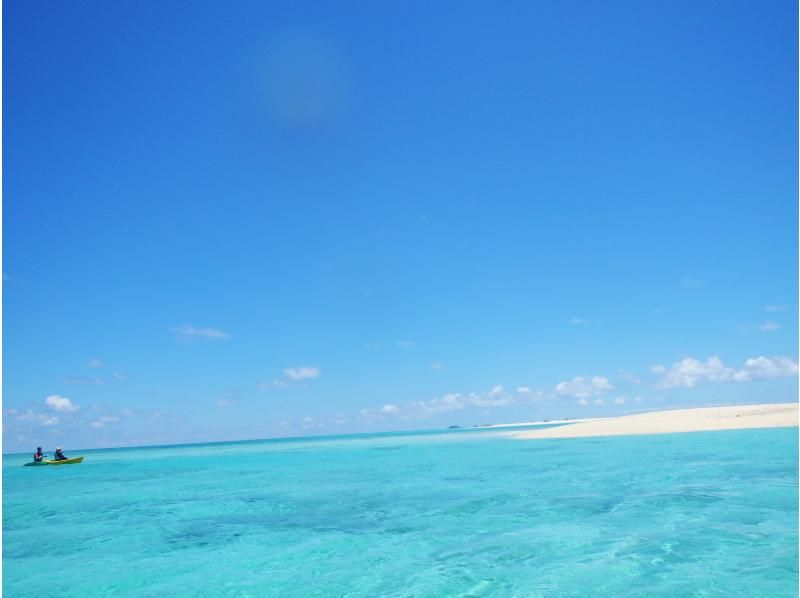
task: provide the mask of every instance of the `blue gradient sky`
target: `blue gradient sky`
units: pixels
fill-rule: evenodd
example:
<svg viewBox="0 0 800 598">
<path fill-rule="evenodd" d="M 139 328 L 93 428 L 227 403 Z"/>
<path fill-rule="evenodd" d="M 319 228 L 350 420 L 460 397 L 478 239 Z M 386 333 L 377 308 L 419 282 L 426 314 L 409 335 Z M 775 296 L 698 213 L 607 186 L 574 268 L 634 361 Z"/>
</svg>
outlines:
<svg viewBox="0 0 800 598">
<path fill-rule="evenodd" d="M 687 405 L 794 400 L 797 390 L 796 3 L 784 2 L 436 3 L 191 2 L 10 2 L 4 4 L 3 353 L 4 451 L 28 450 L 38 444 L 89 447 L 415 428 L 543 418 L 591 416 Z"/>
</svg>

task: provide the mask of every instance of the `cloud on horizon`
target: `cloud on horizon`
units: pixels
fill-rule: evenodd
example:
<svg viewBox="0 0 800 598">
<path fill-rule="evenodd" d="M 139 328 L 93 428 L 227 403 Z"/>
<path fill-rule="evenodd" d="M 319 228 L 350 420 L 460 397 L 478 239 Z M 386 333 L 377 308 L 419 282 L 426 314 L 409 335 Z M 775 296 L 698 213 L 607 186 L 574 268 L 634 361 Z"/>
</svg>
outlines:
<svg viewBox="0 0 800 598">
<path fill-rule="evenodd" d="M 746 382 L 795 376 L 798 374 L 798 363 L 788 357 L 774 357 L 770 358 L 762 356 L 747 359 L 741 369 L 736 369 L 726 366 L 719 357 L 712 356 L 704 362 L 690 357 L 685 358 L 673 364 L 668 368 L 662 365 L 651 366 L 651 371 L 661 376 L 661 380 L 657 383 L 658 387 L 667 389 L 681 387 L 691 388 L 701 382 Z"/>
<path fill-rule="evenodd" d="M 284 374 L 290 381 L 300 381 L 308 379 L 317 379 L 321 374 L 320 368 L 315 366 L 298 366 L 284 369 Z"/>
<path fill-rule="evenodd" d="M 780 304 L 776 304 L 772 305 L 768 305 L 764 306 L 764 311 L 771 313 L 775 313 L 782 312 L 786 311 L 786 305 Z"/>
<path fill-rule="evenodd" d="M 120 418 L 116 416 L 103 416 L 98 419 L 91 422 L 90 426 L 94 428 L 101 428 L 105 427 L 108 423 L 115 423 L 120 421 Z"/>
<path fill-rule="evenodd" d="M 386 404 L 377 409 L 361 409 L 360 414 L 363 419 L 379 419 L 386 416 L 397 417 L 403 420 L 414 420 L 423 419 L 444 413 L 462 410 L 468 408 L 490 408 L 507 406 L 513 404 L 534 402 L 547 397 L 540 391 L 533 391 L 527 387 L 518 387 L 516 396 L 506 390 L 503 385 L 496 385 L 486 393 L 447 393 L 429 400 L 413 401 L 402 405 Z"/>
<path fill-rule="evenodd" d="M 592 377 L 591 379 L 578 376 L 569 381 L 563 381 L 556 385 L 555 390 L 556 394 L 564 396 L 569 396 L 580 399 L 585 399 L 594 395 L 603 394 L 613 389 L 613 386 L 606 377 L 598 376 Z"/>
<path fill-rule="evenodd" d="M 207 327 L 196 327 L 189 324 L 170 328 L 175 335 L 176 340 L 189 341 L 197 339 L 214 340 L 226 340 L 232 337 L 229 334 L 218 329 Z"/>
<path fill-rule="evenodd" d="M 621 394 L 608 399 L 604 396 L 616 388 L 607 377 L 601 376 L 586 377 L 578 376 L 572 379 L 558 383 L 552 392 L 546 392 L 519 385 L 514 393 L 507 391 L 501 384 L 484 393 L 447 393 L 428 400 L 414 401 L 402 404 L 389 403 L 374 409 L 362 409 L 359 416 L 366 420 L 379 420 L 391 417 L 407 420 L 423 419 L 445 413 L 472 408 L 484 409 L 545 400 L 572 398 L 581 406 L 594 405 L 598 407 L 636 405 L 644 403 L 642 397 L 637 395 L 631 397 Z M 660 375 L 655 387 L 665 389 L 681 387 L 691 388 L 704 381 L 713 382 L 747 382 L 757 380 L 768 380 L 798 375 L 798 364 L 791 357 L 758 357 L 749 359 L 738 369 L 728 367 L 716 356 L 703 361 L 692 358 L 685 358 L 668 367 L 660 365 L 651 367 L 651 371 Z M 642 385 L 641 379 L 628 371 L 623 378 L 630 384 Z"/>
<path fill-rule="evenodd" d="M 59 421 L 57 417 L 51 415 L 38 413 L 29 409 L 23 412 L 20 412 L 12 408 L 7 412 L 9 416 L 18 421 L 34 421 L 44 426 L 52 426 L 58 424 Z"/>
</svg>

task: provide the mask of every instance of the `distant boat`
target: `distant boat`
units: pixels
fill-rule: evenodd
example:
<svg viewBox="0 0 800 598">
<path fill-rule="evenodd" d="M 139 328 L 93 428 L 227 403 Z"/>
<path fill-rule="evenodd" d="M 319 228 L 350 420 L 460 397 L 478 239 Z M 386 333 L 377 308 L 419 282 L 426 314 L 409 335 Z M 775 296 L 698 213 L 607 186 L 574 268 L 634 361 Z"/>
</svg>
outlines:
<svg viewBox="0 0 800 598">
<path fill-rule="evenodd" d="M 461 426 L 457 425 L 450 425 L 448 429 L 460 429 Z"/>
</svg>

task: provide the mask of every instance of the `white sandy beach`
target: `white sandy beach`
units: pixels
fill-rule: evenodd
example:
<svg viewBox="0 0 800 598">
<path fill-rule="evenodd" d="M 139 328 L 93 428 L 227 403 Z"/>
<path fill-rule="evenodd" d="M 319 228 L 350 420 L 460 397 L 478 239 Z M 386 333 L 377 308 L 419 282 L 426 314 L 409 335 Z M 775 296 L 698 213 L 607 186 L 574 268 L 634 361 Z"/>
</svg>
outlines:
<svg viewBox="0 0 800 598">
<path fill-rule="evenodd" d="M 685 409 L 651 412 L 617 417 L 583 420 L 560 427 L 509 433 L 514 437 L 520 439 L 588 437 L 597 436 L 638 435 L 740 429 L 790 427 L 798 427 L 798 403 L 780 404 L 744 405 Z"/>
</svg>

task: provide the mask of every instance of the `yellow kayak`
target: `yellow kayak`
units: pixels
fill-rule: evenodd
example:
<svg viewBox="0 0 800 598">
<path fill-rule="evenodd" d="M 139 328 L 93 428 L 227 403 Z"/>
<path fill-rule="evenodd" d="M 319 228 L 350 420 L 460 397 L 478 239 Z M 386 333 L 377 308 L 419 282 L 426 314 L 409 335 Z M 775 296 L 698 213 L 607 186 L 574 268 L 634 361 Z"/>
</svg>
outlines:
<svg viewBox="0 0 800 598">
<path fill-rule="evenodd" d="M 67 459 L 65 460 L 50 460 L 46 459 L 43 461 L 47 464 L 52 465 L 77 464 L 82 462 L 84 458 L 83 456 L 80 457 Z"/>
<path fill-rule="evenodd" d="M 82 462 L 84 458 L 83 456 L 79 457 L 63 460 L 58 460 L 58 461 L 46 459 L 40 462 L 33 462 L 25 463 L 25 466 L 57 465 L 78 464 Z"/>
</svg>

